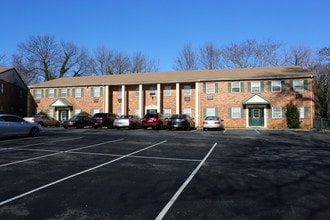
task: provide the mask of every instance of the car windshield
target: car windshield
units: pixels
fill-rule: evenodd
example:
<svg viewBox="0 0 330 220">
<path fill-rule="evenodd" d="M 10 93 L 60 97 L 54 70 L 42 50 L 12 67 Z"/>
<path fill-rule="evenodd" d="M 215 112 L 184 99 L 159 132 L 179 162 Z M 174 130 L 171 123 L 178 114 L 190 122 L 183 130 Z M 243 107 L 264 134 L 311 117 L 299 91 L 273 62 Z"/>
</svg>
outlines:
<svg viewBox="0 0 330 220">
<path fill-rule="evenodd" d="M 173 119 L 183 119 L 187 116 L 185 115 L 174 115 L 170 118 Z"/>
<path fill-rule="evenodd" d="M 206 120 L 219 120 L 219 117 L 215 116 L 209 116 L 204 119 Z"/>
<path fill-rule="evenodd" d="M 131 119 L 134 117 L 131 115 L 122 115 L 121 114 L 120 119 Z"/>
<path fill-rule="evenodd" d="M 156 114 L 148 114 L 143 117 L 145 118 L 158 118 L 158 115 Z"/>
</svg>

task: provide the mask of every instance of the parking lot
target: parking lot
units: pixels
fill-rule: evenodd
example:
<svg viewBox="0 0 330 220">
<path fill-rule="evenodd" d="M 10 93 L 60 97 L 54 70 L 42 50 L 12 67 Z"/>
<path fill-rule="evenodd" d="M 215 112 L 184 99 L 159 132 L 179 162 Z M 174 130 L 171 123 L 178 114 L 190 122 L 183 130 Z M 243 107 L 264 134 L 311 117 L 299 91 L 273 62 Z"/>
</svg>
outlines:
<svg viewBox="0 0 330 220">
<path fill-rule="evenodd" d="M 209 131 L 195 130 L 189 131 L 143 130 L 92 129 L 88 128 L 82 129 L 44 128 L 40 136 L 35 138 L 13 138 L 0 140 L 0 219 L 188 219 L 313 219 L 321 220 L 330 219 L 330 134 L 325 132 L 301 130 L 268 130 L 246 129 L 228 129 L 224 131 Z"/>
</svg>

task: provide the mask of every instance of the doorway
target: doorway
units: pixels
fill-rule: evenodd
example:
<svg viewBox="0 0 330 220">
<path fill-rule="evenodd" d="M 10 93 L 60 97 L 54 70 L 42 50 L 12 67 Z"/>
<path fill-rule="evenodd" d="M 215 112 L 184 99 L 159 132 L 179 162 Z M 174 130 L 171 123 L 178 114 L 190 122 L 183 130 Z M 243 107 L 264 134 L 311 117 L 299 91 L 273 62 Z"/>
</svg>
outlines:
<svg viewBox="0 0 330 220">
<path fill-rule="evenodd" d="M 249 126 L 264 126 L 264 109 L 262 108 L 249 108 Z"/>
</svg>

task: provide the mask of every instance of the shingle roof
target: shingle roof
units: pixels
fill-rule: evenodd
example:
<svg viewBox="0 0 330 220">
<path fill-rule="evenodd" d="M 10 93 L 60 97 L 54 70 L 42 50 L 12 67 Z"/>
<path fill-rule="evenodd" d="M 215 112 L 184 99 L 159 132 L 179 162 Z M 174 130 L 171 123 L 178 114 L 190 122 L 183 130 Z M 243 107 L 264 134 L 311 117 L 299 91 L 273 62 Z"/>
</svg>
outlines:
<svg viewBox="0 0 330 220">
<path fill-rule="evenodd" d="M 48 88 L 52 87 L 85 86 L 114 85 L 120 85 L 145 84 L 186 82 L 207 81 L 217 81 L 240 80 L 258 79 L 295 78 L 313 77 L 313 73 L 306 70 L 298 66 L 283 66 L 281 67 L 259 68 L 226 69 L 228 70 L 199 70 L 187 71 L 165 72 L 141 73 L 137 73 L 117 75 L 90 76 L 78 77 L 70 77 L 60 78 L 37 84 L 31 85 L 30 88 Z"/>
</svg>

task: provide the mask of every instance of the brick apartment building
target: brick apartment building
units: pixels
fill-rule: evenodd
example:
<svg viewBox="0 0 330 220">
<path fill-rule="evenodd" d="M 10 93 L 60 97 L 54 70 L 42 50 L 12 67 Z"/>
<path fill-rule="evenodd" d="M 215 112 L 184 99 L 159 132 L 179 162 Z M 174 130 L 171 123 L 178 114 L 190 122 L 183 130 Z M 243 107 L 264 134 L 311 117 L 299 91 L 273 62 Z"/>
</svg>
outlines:
<svg viewBox="0 0 330 220">
<path fill-rule="evenodd" d="M 141 116 L 150 111 L 161 112 L 166 118 L 173 114 L 184 113 L 190 114 L 196 120 L 196 125 L 200 127 L 205 116 L 210 115 L 219 115 L 224 121 L 226 127 L 240 128 L 253 127 L 276 128 L 287 128 L 285 112 L 287 104 L 291 102 L 298 107 L 300 114 L 301 128 L 312 128 L 312 120 L 314 116 L 313 73 L 297 66 L 290 67 L 253 68 L 222 70 L 205 70 L 147 73 L 61 78 L 30 86 L 31 92 L 38 105 L 37 111 L 43 111 L 60 120 L 64 120 L 83 111 L 92 114 L 102 112 L 111 112 L 119 114 L 133 114 Z"/>
<path fill-rule="evenodd" d="M 31 114 L 32 110 L 36 108 L 36 106 L 32 98 L 29 94 L 29 89 L 22 79 L 18 73 L 15 68 L 7 67 L 0 67 L 0 114 L 13 114 L 18 115 L 22 117 L 26 116 L 27 114 Z"/>
</svg>

